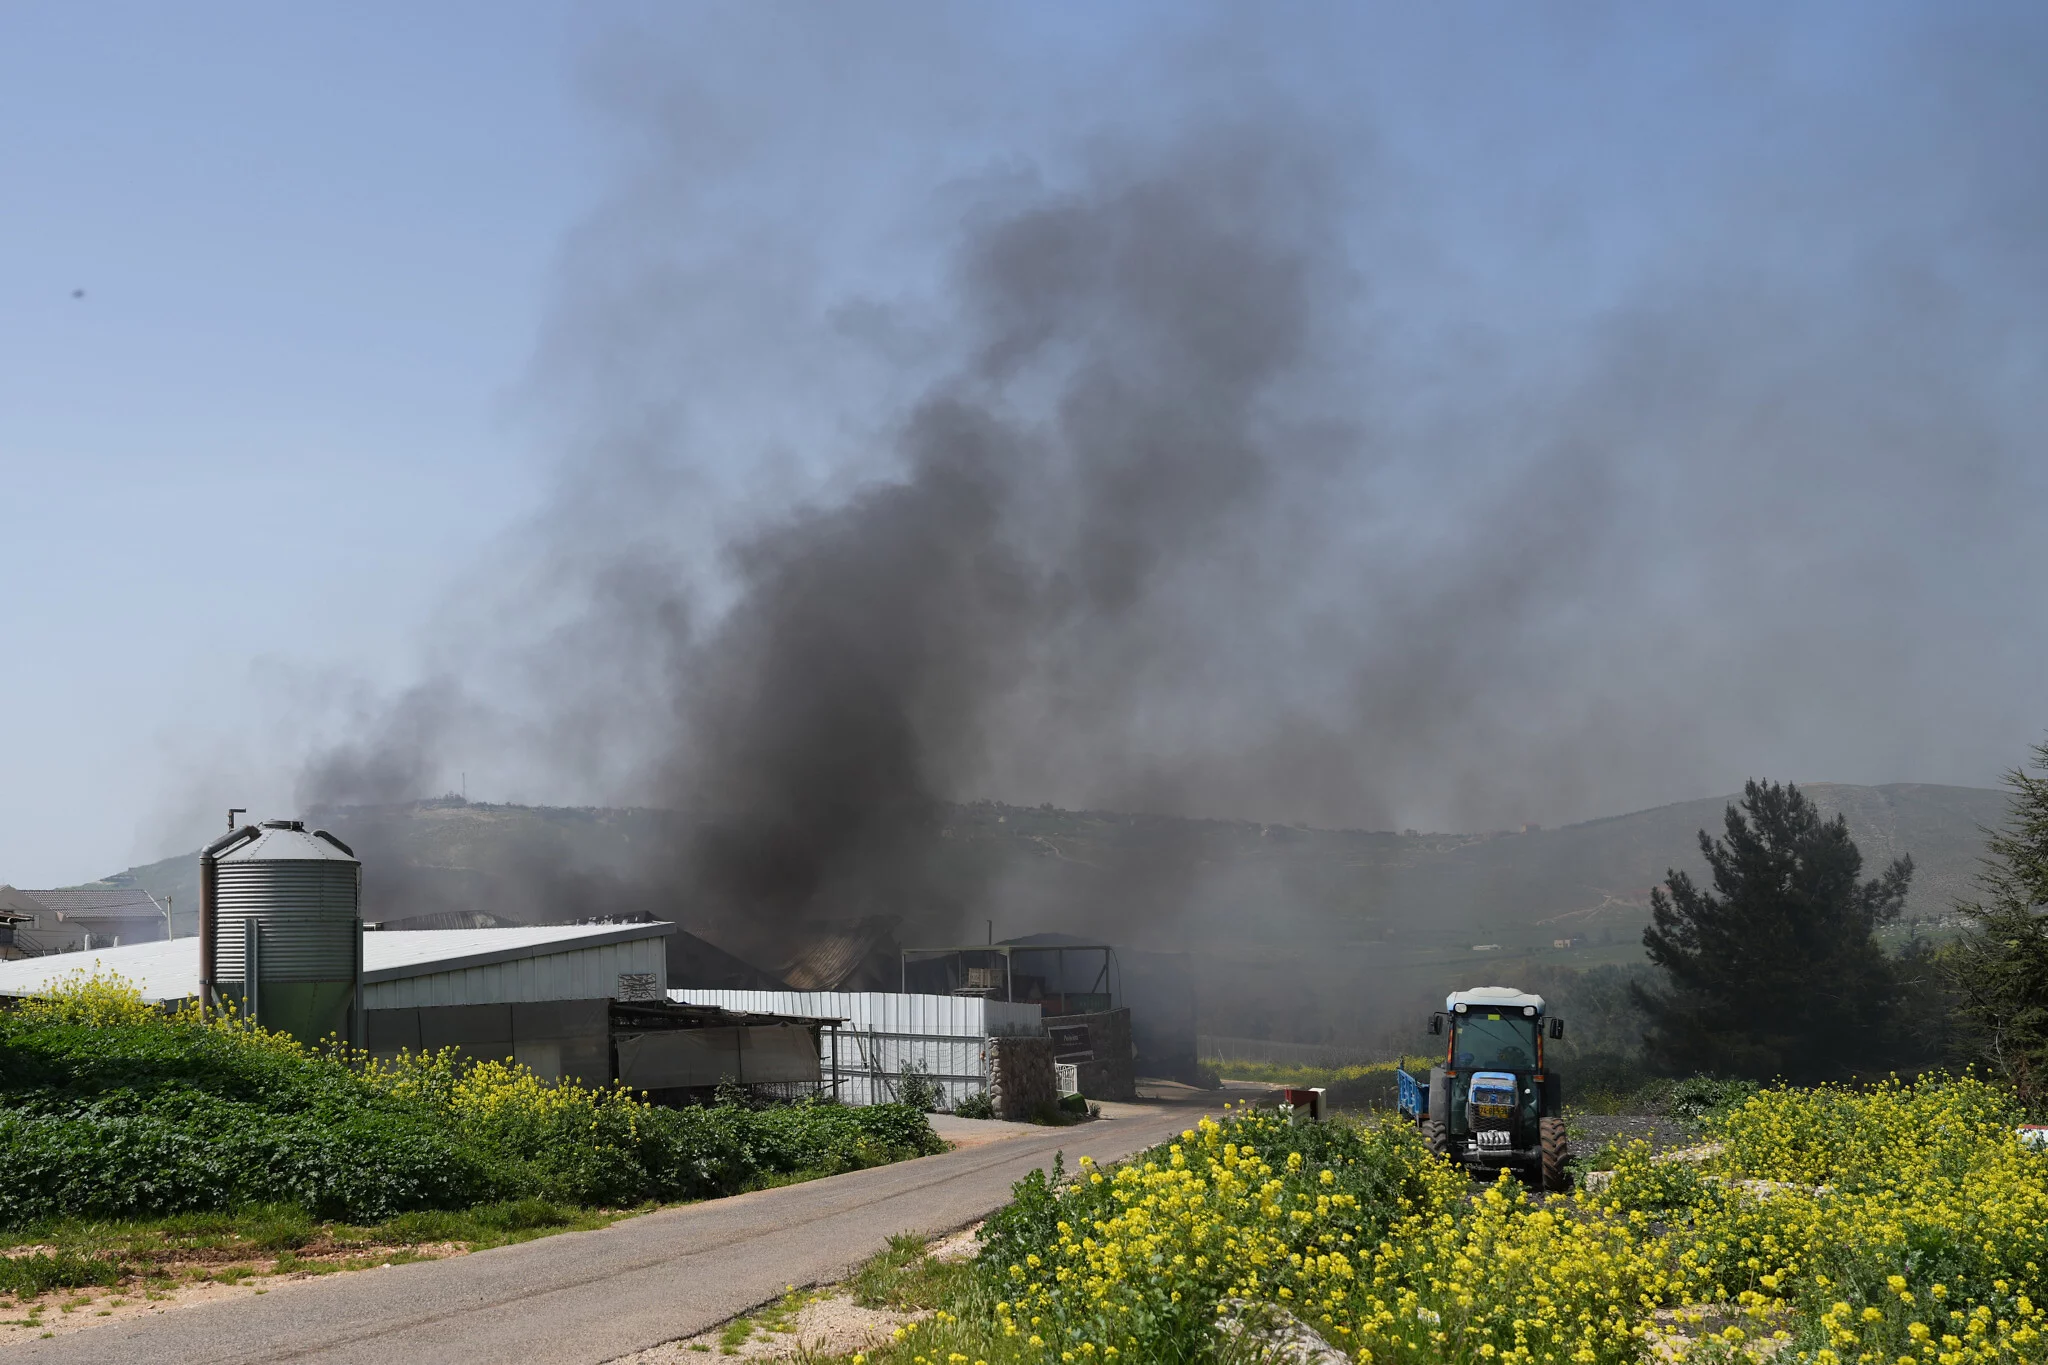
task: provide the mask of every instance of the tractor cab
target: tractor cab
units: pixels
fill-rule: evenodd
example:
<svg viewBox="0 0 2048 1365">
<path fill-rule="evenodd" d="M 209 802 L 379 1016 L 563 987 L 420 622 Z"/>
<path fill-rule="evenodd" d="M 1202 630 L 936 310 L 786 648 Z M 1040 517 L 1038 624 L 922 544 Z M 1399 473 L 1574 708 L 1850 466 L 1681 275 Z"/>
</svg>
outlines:
<svg viewBox="0 0 2048 1365">
<path fill-rule="evenodd" d="M 1508 987 L 1478 987 L 1449 994 L 1444 1010 L 1429 1017 L 1429 1033 L 1445 1038 L 1443 1065 L 1432 1067 L 1427 1084 L 1403 1070 L 1398 1073 L 1401 1112 L 1421 1125 L 1433 1151 L 1472 1168 L 1514 1167 L 1539 1178 L 1545 1189 L 1562 1188 L 1566 1154 L 1559 1078 L 1544 1058 L 1545 1041 L 1563 1037 L 1563 1020 L 1547 1015 L 1543 997 Z"/>
</svg>

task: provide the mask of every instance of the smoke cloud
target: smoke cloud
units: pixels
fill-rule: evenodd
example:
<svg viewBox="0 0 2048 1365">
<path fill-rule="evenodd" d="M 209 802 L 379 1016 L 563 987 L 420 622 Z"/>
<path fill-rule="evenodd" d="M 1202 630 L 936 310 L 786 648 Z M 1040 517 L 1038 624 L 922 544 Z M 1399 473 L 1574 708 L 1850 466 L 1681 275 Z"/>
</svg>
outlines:
<svg viewBox="0 0 2048 1365">
<path fill-rule="evenodd" d="M 953 279 L 969 328 L 962 365 L 913 406 L 896 437 L 903 475 L 775 521 L 730 547 L 737 598 L 688 652 L 676 694 L 678 750 L 663 776 L 678 807 L 717 813 L 698 846 L 704 889 L 714 902 L 789 914 L 917 903 L 916 868 L 931 850 L 944 803 L 990 779 L 1022 734 L 1019 707 L 1036 709 L 1045 728 L 1080 725 L 1102 740 L 1100 712 L 1134 708 L 1153 659 L 1204 644 L 1197 622 L 1213 570 L 1249 548 L 1298 444 L 1278 390 L 1301 362 L 1332 267 L 1315 240 L 1330 230 L 1328 197 L 1281 143 L 1244 133 L 1180 149 L 1167 164 L 1125 170 L 990 217 L 961 245 Z"/>
<path fill-rule="evenodd" d="M 1013 125 L 1016 106 L 1070 89 L 997 77 L 986 36 L 886 22 L 767 52 L 778 26 L 725 16 L 698 44 L 756 83 L 657 42 L 605 50 L 592 78 L 631 136 L 620 188 L 572 241 L 533 390 L 544 428 L 572 452 L 560 496 L 438 648 L 463 682 L 466 736 L 497 735 L 507 786 L 676 812 L 620 865 L 695 922 L 728 927 L 885 910 L 943 924 L 975 919 L 1007 890 L 941 874 L 950 803 L 976 798 L 1368 828 L 1478 828 L 1579 819 L 1735 788 L 1751 772 L 1800 780 L 1986 782 L 2034 734 L 2047 621 L 2021 534 L 2043 511 L 2044 338 L 2037 301 L 2048 278 L 2043 25 L 2023 12 L 1967 26 L 1900 12 L 1820 79 L 1807 49 L 1834 29 L 1768 33 L 1736 19 L 1653 93 L 1638 67 L 1659 41 L 1618 23 L 1569 55 L 1526 33 L 1452 53 L 1449 35 L 1363 34 L 1321 14 L 1285 38 L 1210 20 L 1138 63 L 1123 111 L 1098 89 L 1059 116 Z M 451 765 L 447 692 L 402 705 L 378 742 L 324 759 L 303 788 L 310 801 L 396 793 Z M 1167 913 L 1218 893 L 1179 854 L 1101 871 L 1102 903 Z M 1403 63 L 1490 93 L 1451 108 Z M 1377 35 L 1407 58 L 1359 57 Z M 1368 74 L 1389 93 L 1347 100 Z"/>
</svg>

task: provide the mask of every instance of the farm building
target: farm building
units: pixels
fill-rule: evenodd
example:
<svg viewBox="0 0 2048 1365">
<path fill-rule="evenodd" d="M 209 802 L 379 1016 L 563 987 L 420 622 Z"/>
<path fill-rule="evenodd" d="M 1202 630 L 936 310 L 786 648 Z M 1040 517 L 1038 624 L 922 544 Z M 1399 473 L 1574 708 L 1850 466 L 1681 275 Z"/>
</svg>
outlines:
<svg viewBox="0 0 2048 1365">
<path fill-rule="evenodd" d="M 833 1020 L 674 1006 L 667 999 L 667 944 L 675 926 L 658 923 L 366 932 L 361 935 L 362 1044 L 375 1056 L 456 1046 L 472 1057 L 517 1060 L 544 1078 L 573 1077 L 594 1085 L 619 1080 L 640 1090 L 682 1092 L 715 1086 L 722 1078 L 783 1090 L 819 1087 L 821 1039 Z M 200 988 L 199 939 L 186 938 L 43 956 L 0 964 L 0 996 L 32 996 L 79 972 L 122 976 L 154 1002 L 196 1001 Z"/>
<path fill-rule="evenodd" d="M 1195 990 L 1186 955 L 1134 951 L 1059 933 L 1044 933 L 984 944 L 909 949 L 900 954 L 903 989 L 1041 1005 L 1058 1062 L 1077 1066 L 1081 1092 L 1092 1098 L 1127 1099 L 1133 1095 L 1138 1074 L 1203 1083 L 1195 1052 Z"/>
<path fill-rule="evenodd" d="M 139 886 L 91 886 L 61 889 L 22 889 L 0 885 L 0 913 L 15 922 L 11 946 L 23 955 L 63 952 L 159 940 L 168 937 L 168 910 Z"/>
</svg>

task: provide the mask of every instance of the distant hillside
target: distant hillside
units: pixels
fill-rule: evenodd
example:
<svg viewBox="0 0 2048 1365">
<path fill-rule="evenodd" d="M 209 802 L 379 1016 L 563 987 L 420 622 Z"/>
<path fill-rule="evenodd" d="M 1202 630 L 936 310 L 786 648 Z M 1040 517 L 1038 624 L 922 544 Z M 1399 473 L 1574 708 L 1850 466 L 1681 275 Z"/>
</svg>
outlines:
<svg viewBox="0 0 2048 1365">
<path fill-rule="evenodd" d="M 1512 947 L 1641 925 L 1651 889 L 1673 867 L 1701 873 L 1696 831 L 1719 832 L 1727 798 L 1717 796 L 1551 830 L 1473 835 L 1360 832 L 978 803 L 954 808 L 933 853 L 934 877 L 955 907 L 901 907 L 912 924 L 933 919 L 933 910 L 991 904 L 1006 917 L 1059 921 L 1109 911 L 1123 930 L 1143 937 L 1153 920 L 1170 933 L 1225 940 L 1266 937 L 1275 911 L 1312 938 L 1457 943 L 1483 931 Z M 366 910 L 374 917 L 466 909 L 528 921 L 606 911 L 649 841 L 674 837 L 673 827 L 656 812 L 484 805 L 448 800 L 319 813 L 365 857 Z M 1932 920 L 1969 889 L 1983 849 L 1981 829 L 2004 818 L 2003 791 L 1915 784 L 1870 787 L 1817 783 L 1804 789 L 1827 813 L 1843 812 L 1870 868 L 1909 852 L 1919 867 L 1906 914 Z M 181 924 L 197 911 L 197 853 L 129 869 L 105 880 L 172 897 Z M 1029 932 L 1039 924 L 1005 922 L 1004 931 Z M 675 909 L 687 913 L 687 897 L 674 892 Z M 566 899 L 548 904 L 547 887 Z"/>
<path fill-rule="evenodd" d="M 374 919 L 459 911 L 492 913 L 520 922 L 539 922 L 604 913 L 616 908 L 604 900 L 632 865 L 635 846 L 661 834 L 666 824 L 658 812 L 628 809 L 557 808 L 482 804 L 451 798 L 393 805 L 308 812 L 305 818 L 347 840 L 364 862 L 365 916 Z M 108 883 L 141 885 L 160 899 L 171 895 L 178 933 L 195 932 L 199 893 L 196 851 L 131 869 L 104 879 Z M 565 888 L 559 899 L 550 899 L 546 892 Z"/>
<path fill-rule="evenodd" d="M 992 918 L 997 937 L 1061 929 L 1140 947 L 1192 952 L 1201 987 L 1205 1032 L 1285 1038 L 1351 1037 L 1447 986 L 1608 963 L 1638 962 L 1650 891 L 1673 867 L 1701 874 L 1697 831 L 1719 832 L 1728 798 L 1717 796 L 1551 830 L 1485 834 L 1363 832 L 979 803 L 953 807 L 927 854 L 925 905 L 821 907 L 821 914 L 900 913 L 905 944 L 982 939 Z M 368 918 L 475 911 L 529 923 L 644 910 L 702 928 L 711 908 L 694 903 L 688 888 L 635 877 L 647 854 L 688 838 L 689 825 L 663 812 L 495 806 L 448 800 L 314 813 L 363 856 Z M 1817 783 L 1804 788 L 1827 813 L 1844 813 L 1872 876 L 1887 859 L 1910 852 L 1918 868 L 1906 917 L 1932 923 L 1968 892 L 1983 849 L 1982 829 L 2005 818 L 2007 795 L 1997 790 L 1907 784 L 1867 787 Z M 113 877 L 171 897 L 181 934 L 196 927 L 196 854 L 132 869 Z"/>
</svg>

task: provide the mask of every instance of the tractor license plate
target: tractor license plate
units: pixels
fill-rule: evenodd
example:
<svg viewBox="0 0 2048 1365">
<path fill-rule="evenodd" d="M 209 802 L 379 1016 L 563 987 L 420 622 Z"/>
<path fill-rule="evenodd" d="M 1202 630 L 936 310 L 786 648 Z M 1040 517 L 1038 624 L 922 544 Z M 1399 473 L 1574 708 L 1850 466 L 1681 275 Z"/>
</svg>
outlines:
<svg viewBox="0 0 2048 1365">
<path fill-rule="evenodd" d="M 1479 1116 L 1486 1118 L 1507 1118 L 1510 1114 L 1510 1106 L 1502 1104 L 1479 1104 L 1477 1108 Z"/>
</svg>

